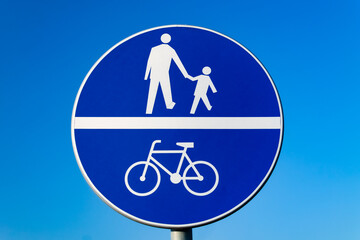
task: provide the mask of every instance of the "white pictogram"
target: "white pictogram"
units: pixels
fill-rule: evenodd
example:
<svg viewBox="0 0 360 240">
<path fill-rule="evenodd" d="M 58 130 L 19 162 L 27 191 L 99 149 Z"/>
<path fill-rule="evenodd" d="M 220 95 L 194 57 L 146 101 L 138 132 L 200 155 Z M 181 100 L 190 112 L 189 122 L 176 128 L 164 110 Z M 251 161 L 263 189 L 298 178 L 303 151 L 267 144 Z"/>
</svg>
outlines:
<svg viewBox="0 0 360 240">
<path fill-rule="evenodd" d="M 148 58 L 146 70 L 144 79 L 147 80 L 150 73 L 150 85 L 149 90 L 146 110 L 146 114 L 152 114 L 153 109 L 158 88 L 160 84 L 163 95 L 167 109 L 174 109 L 175 103 L 172 99 L 169 71 L 172 60 L 176 63 L 177 67 L 178 67 L 185 78 L 190 78 L 175 50 L 168 44 L 171 40 L 171 36 L 165 33 L 161 37 L 162 44 L 159 45 L 152 48 L 150 54 Z"/>
<path fill-rule="evenodd" d="M 193 81 L 197 81 L 197 83 L 194 95 L 195 96 L 191 109 L 190 114 L 195 114 L 196 109 L 198 105 L 200 99 L 203 99 L 202 100 L 209 111 L 213 108 L 211 106 L 207 96 L 207 91 L 210 85 L 210 87 L 213 93 L 216 93 L 217 91 L 209 76 L 211 72 L 211 68 L 207 66 L 205 67 L 204 67 L 202 71 L 204 75 L 200 75 L 196 77 L 191 77 L 190 75 L 189 79 Z"/>
<path fill-rule="evenodd" d="M 152 144 L 149 153 L 148 157 L 146 161 L 142 161 L 136 162 L 130 166 L 127 170 L 125 174 L 125 184 L 128 190 L 133 194 L 139 196 L 147 196 L 155 192 L 159 186 L 161 177 L 158 167 L 165 171 L 170 177 L 170 181 L 174 184 L 179 184 L 182 180 L 187 191 L 194 195 L 199 196 L 205 196 L 211 193 L 215 190 L 217 186 L 219 181 L 219 177 L 218 173 L 216 169 L 213 165 L 208 162 L 204 161 L 198 161 L 192 162 L 190 158 L 187 153 L 187 149 L 195 147 L 193 142 L 177 142 L 176 145 L 184 148 L 181 150 L 154 150 L 154 148 L 157 143 L 161 143 L 161 140 L 155 140 Z M 133 168 L 140 166 L 143 173 L 133 177 L 137 180 L 138 178 L 141 182 L 147 181 L 146 174 L 149 167 L 155 171 L 157 180 L 153 182 L 155 186 L 152 186 L 150 190 L 146 190 L 142 192 L 136 191 L 133 189 L 137 186 L 130 186 L 129 181 L 129 175 L 135 172 Z M 181 154 L 178 166 L 176 172 L 173 173 L 170 171 L 152 156 L 154 154 Z M 196 190 L 191 189 L 189 185 L 192 181 L 202 182 L 210 176 L 203 176 L 196 167 L 207 168 L 205 172 L 212 174 L 212 182 L 214 182 L 210 186 L 206 186 L 205 185 L 206 189 Z M 185 158 L 188 162 L 188 165 L 183 172 L 182 176 L 179 174 L 183 164 Z M 193 170 L 189 172 L 190 168 Z"/>
<path fill-rule="evenodd" d="M 174 49 L 168 44 L 171 40 L 171 36 L 166 33 L 161 36 L 161 44 L 156 46 L 151 49 L 147 62 L 144 80 L 148 79 L 150 74 L 150 82 L 147 103 L 146 110 L 146 114 L 152 114 L 157 93 L 160 84 L 165 103 L 167 109 L 173 109 L 175 105 L 172 96 L 169 72 L 172 61 L 173 60 L 185 78 L 189 79 L 192 81 L 197 81 L 197 83 L 194 95 L 195 96 L 190 113 L 194 115 L 200 99 L 202 100 L 209 111 L 212 109 L 207 96 L 207 92 L 209 85 L 213 93 L 217 92 L 213 83 L 209 75 L 211 72 L 211 68 L 207 66 L 202 69 L 203 74 L 195 77 L 190 76 L 187 72 L 178 55 Z"/>
</svg>

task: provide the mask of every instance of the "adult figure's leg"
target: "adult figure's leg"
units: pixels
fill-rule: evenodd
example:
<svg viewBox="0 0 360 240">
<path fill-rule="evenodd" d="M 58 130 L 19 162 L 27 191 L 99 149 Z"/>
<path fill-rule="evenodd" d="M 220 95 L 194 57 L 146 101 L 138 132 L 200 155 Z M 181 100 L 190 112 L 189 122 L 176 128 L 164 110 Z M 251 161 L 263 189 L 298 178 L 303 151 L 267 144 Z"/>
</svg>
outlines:
<svg viewBox="0 0 360 240">
<path fill-rule="evenodd" d="M 194 114 L 198 105 L 200 98 L 198 95 L 195 95 L 195 96 L 191 109 L 190 113 L 193 114 Z"/>
<path fill-rule="evenodd" d="M 206 95 L 205 95 L 201 97 L 202 100 L 209 111 L 211 110 L 212 106 L 210 104 L 208 99 Z"/>
<path fill-rule="evenodd" d="M 160 83 L 162 91 L 166 106 L 167 109 L 171 109 L 173 108 L 175 104 L 172 99 L 172 96 L 170 82 L 169 76 L 163 76 L 163 77 L 160 81 Z"/>
<path fill-rule="evenodd" d="M 150 79 L 150 84 L 148 96 L 146 111 L 146 114 L 152 114 L 154 104 L 158 88 L 159 84 L 159 81 L 156 79 Z"/>
</svg>

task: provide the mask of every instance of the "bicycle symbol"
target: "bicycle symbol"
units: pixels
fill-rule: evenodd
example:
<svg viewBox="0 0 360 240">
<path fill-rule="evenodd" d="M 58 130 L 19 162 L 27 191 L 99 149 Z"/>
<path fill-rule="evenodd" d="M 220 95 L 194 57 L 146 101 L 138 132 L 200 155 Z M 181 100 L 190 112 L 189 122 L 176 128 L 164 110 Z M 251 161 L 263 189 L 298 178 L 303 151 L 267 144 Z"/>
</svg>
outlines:
<svg viewBox="0 0 360 240">
<path fill-rule="evenodd" d="M 147 196 L 155 192 L 159 186 L 161 177 L 158 167 L 165 171 L 170 177 L 170 181 L 174 184 L 178 184 L 182 180 L 185 187 L 187 191 L 194 195 L 199 196 L 205 196 L 211 193 L 215 190 L 217 186 L 219 181 L 219 177 L 218 173 L 216 169 L 213 165 L 208 162 L 204 161 L 198 161 L 192 162 L 190 158 L 187 153 L 187 148 L 194 148 L 194 142 L 177 142 L 176 145 L 184 148 L 181 150 L 154 150 L 156 144 L 161 142 L 161 140 L 155 140 L 152 144 L 149 153 L 148 157 L 146 161 L 142 161 L 136 162 L 130 166 L 127 170 L 125 174 L 125 184 L 128 190 L 133 194 L 139 196 Z M 147 181 L 146 174 L 150 166 L 156 173 L 156 177 L 155 186 L 148 190 L 138 191 L 140 190 L 135 191 L 133 187 L 130 186 L 129 181 L 129 174 L 136 174 L 133 169 L 138 166 L 143 167 L 142 174 L 137 173 L 138 175 L 134 177 L 142 182 Z M 171 172 L 152 156 L 154 154 L 181 154 L 180 160 L 175 173 Z M 203 170 L 201 171 L 213 175 L 215 179 L 213 179 L 214 183 L 210 186 L 203 186 L 208 189 L 197 190 L 193 190 L 189 187 L 189 183 L 193 181 L 202 182 L 204 181 L 204 176 L 199 173 L 198 168 L 204 169 L 205 166 L 205 171 Z M 185 158 L 189 164 L 185 169 L 182 176 L 179 174 L 183 164 Z M 191 168 L 193 171 L 188 172 Z"/>
</svg>

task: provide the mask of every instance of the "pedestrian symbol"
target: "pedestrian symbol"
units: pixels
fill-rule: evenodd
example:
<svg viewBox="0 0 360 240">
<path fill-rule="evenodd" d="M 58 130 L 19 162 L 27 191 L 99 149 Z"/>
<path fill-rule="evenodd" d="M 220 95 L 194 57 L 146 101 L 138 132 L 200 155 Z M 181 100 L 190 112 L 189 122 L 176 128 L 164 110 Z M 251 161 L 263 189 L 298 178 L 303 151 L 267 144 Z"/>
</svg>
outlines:
<svg viewBox="0 0 360 240">
<path fill-rule="evenodd" d="M 207 97 L 207 91 L 209 86 L 210 86 L 213 93 L 216 93 L 217 91 L 209 76 L 211 72 L 211 68 L 209 67 L 204 67 L 203 70 L 203 74 L 205 75 L 200 75 L 196 77 L 188 77 L 193 81 L 198 81 L 196 87 L 194 95 L 195 97 L 194 101 L 192 105 L 190 113 L 195 114 L 196 109 L 198 105 L 200 99 L 202 100 L 209 111 L 213 108 L 211 106 Z"/>
<path fill-rule="evenodd" d="M 191 108 L 190 114 L 194 114 L 198 105 L 200 98 L 210 112 L 211 108 L 212 108 L 206 95 L 209 85 L 214 94 L 216 90 L 209 76 L 211 69 L 207 66 L 203 68 L 203 74 L 196 77 L 193 77 L 188 74 L 185 68 L 175 50 L 168 44 L 171 40 L 171 36 L 165 32 L 161 37 L 162 44 L 152 48 L 148 59 L 145 76 L 145 80 L 147 80 L 150 72 L 150 84 L 147 103 L 146 112 L 148 114 L 152 114 L 157 92 L 160 84 L 167 109 L 173 109 L 175 105 L 172 98 L 169 70 L 171 65 L 172 60 L 174 61 L 184 77 L 193 81 L 197 81 L 196 89 L 194 94 L 195 98 Z"/>
</svg>

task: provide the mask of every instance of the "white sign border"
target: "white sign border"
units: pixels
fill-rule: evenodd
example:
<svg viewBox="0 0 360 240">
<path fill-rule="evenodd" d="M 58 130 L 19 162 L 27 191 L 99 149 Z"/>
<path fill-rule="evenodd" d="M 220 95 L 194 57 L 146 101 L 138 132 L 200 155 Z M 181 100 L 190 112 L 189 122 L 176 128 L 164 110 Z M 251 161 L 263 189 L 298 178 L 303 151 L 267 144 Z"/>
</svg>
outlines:
<svg viewBox="0 0 360 240">
<path fill-rule="evenodd" d="M 110 207 L 119 213 L 130 219 L 146 225 L 162 228 L 175 229 L 179 229 L 199 227 L 205 225 L 218 221 L 232 214 L 247 204 L 261 189 L 266 183 L 274 169 L 278 159 L 282 145 L 284 124 L 283 121 L 283 113 L 281 101 L 275 85 L 270 75 L 262 64 L 251 52 L 238 42 L 225 35 L 210 29 L 189 25 L 166 25 L 152 28 L 139 32 L 128 37 L 118 43 L 111 48 L 99 58 L 89 71 L 83 81 L 77 94 L 72 112 L 71 127 L 71 136 L 74 153 L 80 170 L 86 181 L 99 198 L 103 201 Z M 258 186 L 248 197 L 235 207 L 224 213 L 216 217 L 204 221 L 188 224 L 178 224 L 180 225 L 158 223 L 144 220 L 134 216 L 122 210 L 109 201 L 94 185 L 91 181 L 82 165 L 76 146 L 75 133 L 75 115 L 79 98 L 86 82 L 92 72 L 102 60 L 104 58 L 114 49 L 123 43 L 135 37 L 144 33 L 159 29 L 168 28 L 174 28 L 176 27 L 184 27 L 198 29 L 208 31 L 214 33 L 230 40 L 238 45 L 251 55 L 263 69 L 271 83 L 276 94 L 279 106 L 280 114 L 280 137 L 277 151 L 275 157 L 269 170 L 264 178 Z"/>
</svg>

